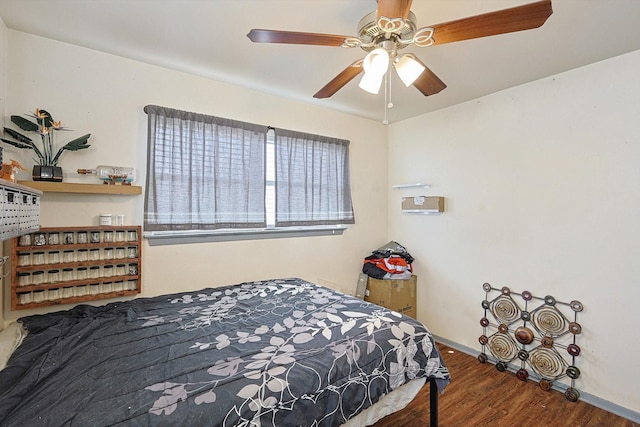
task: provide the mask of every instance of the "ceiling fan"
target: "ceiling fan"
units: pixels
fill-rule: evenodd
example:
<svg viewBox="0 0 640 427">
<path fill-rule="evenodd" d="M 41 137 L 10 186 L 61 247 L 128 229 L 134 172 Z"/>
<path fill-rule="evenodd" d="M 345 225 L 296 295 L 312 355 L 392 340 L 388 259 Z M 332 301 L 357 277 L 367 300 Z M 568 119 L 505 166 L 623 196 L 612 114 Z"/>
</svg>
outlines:
<svg viewBox="0 0 640 427">
<path fill-rule="evenodd" d="M 544 0 L 515 7 L 424 27 L 418 28 L 415 14 L 410 11 L 412 0 L 378 0 L 377 10 L 372 12 L 361 19 L 358 25 L 358 37 L 318 33 L 257 29 L 252 29 L 247 35 L 252 42 L 312 45 L 340 47 L 359 47 L 368 52 L 364 59 L 360 59 L 352 63 L 316 93 L 315 98 L 329 98 L 364 70 L 364 74 L 359 86 L 369 92 L 377 94 L 390 63 L 395 69 L 405 86 L 413 85 L 425 96 L 437 94 L 447 86 L 412 53 L 398 54 L 400 50 L 411 45 L 423 47 L 537 28 L 544 24 L 553 12 L 550 0 Z"/>
</svg>

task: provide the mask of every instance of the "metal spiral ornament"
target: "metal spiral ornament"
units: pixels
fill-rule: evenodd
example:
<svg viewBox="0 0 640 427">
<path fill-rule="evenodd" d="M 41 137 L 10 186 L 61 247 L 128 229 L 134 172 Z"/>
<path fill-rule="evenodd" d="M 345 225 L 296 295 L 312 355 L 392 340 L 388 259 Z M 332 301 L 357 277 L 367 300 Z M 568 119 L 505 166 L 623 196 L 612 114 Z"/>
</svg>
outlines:
<svg viewBox="0 0 640 427">
<path fill-rule="evenodd" d="M 480 303 L 485 315 L 479 320 L 483 330 L 478 339 L 483 351 L 477 358 L 480 363 L 493 362 L 498 371 L 503 372 L 517 365 L 514 376 L 525 383 L 533 376 L 543 391 L 551 390 L 555 381 L 567 379 L 570 383 L 564 397 L 571 402 L 580 400 L 580 393 L 575 387 L 575 382 L 583 376 L 576 364 L 583 351 L 576 341 L 582 333 L 582 326 L 578 321 L 578 314 L 585 310 L 582 302 L 573 299 L 570 303 L 558 301 L 552 295 L 547 295 L 542 298 L 534 295 L 529 291 L 515 292 L 506 286 L 496 288 L 485 282 L 482 287 L 486 294 Z"/>
<path fill-rule="evenodd" d="M 491 311 L 495 318 L 501 322 L 507 324 L 512 322 L 520 318 L 520 309 L 514 301 L 510 297 L 506 296 L 500 296 L 494 300 L 491 307 Z"/>
<path fill-rule="evenodd" d="M 557 309 L 550 307 L 543 307 L 535 312 L 532 317 L 532 321 L 536 328 L 545 334 L 552 336 L 556 336 L 562 334 L 566 329 L 567 321 Z"/>
<path fill-rule="evenodd" d="M 521 326 L 521 327 L 516 328 L 515 333 L 514 331 L 514 336 L 518 342 L 522 344 L 527 345 L 533 342 L 534 336 L 534 334 L 532 330 L 526 327 Z"/>
<path fill-rule="evenodd" d="M 509 362 L 515 358 L 518 353 L 518 349 L 516 343 L 506 334 L 499 333 L 491 336 L 488 341 L 488 345 L 491 352 L 495 358 L 503 362 Z"/>
<path fill-rule="evenodd" d="M 578 390 L 572 387 L 571 387 L 566 390 L 564 394 L 566 399 L 572 402 L 576 402 L 580 399 L 580 394 Z"/>
<path fill-rule="evenodd" d="M 530 352 L 529 362 L 531 365 L 533 370 L 542 378 L 553 380 L 563 375 L 567 366 L 563 358 L 550 348 L 538 347 Z"/>
</svg>

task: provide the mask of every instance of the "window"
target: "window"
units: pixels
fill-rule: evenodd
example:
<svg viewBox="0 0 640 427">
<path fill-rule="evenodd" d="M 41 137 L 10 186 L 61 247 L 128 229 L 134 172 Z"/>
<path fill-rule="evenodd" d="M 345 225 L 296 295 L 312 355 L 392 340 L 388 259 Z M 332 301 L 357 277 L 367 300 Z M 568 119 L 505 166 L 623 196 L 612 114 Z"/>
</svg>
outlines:
<svg viewBox="0 0 640 427">
<path fill-rule="evenodd" d="M 349 170 L 348 141 L 284 130 L 277 129 L 275 143 L 276 195 L 276 226 L 317 225 L 334 225 L 354 222 L 351 200 Z"/>
<path fill-rule="evenodd" d="M 321 226 L 338 226 L 354 223 L 350 191 L 348 141 L 291 131 L 274 129 L 248 123 L 150 105 L 145 107 L 148 118 L 148 164 L 145 200 L 145 237 L 162 237 L 179 235 L 216 234 L 262 233 L 269 230 L 274 231 L 298 230 Z"/>
</svg>

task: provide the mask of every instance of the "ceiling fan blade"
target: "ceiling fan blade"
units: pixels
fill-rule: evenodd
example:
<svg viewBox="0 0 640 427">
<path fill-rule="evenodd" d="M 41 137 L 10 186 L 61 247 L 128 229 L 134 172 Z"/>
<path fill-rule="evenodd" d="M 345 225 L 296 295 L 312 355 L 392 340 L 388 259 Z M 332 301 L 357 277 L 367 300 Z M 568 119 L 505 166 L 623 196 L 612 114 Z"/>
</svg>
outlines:
<svg viewBox="0 0 640 427">
<path fill-rule="evenodd" d="M 413 84 L 422 94 L 426 96 L 433 95 L 438 93 L 447 87 L 437 76 L 421 61 L 417 57 L 413 56 L 413 59 L 423 65 L 425 69 L 416 80 Z"/>
<path fill-rule="evenodd" d="M 549 17 L 553 13 L 551 0 L 543 0 L 537 2 L 502 10 L 464 18 L 432 26 L 433 32 L 434 45 L 490 36 L 536 28 L 544 24 Z"/>
<path fill-rule="evenodd" d="M 360 59 L 351 64 L 315 94 L 314 93 L 314 98 L 322 99 L 330 97 L 343 87 L 359 74 L 363 71 L 362 64 L 363 60 Z"/>
<path fill-rule="evenodd" d="M 252 42 L 265 43 L 276 43 L 291 44 L 314 45 L 341 47 L 349 39 L 353 39 L 353 37 L 338 35 L 316 33 L 300 32 L 273 30 L 259 29 L 253 29 L 246 35 Z"/>
<path fill-rule="evenodd" d="M 409 14 L 412 2 L 412 0 L 378 0 L 377 15 L 377 19 L 378 21 L 381 17 L 385 17 L 391 19 L 402 18 L 400 19 L 406 20 Z"/>
</svg>

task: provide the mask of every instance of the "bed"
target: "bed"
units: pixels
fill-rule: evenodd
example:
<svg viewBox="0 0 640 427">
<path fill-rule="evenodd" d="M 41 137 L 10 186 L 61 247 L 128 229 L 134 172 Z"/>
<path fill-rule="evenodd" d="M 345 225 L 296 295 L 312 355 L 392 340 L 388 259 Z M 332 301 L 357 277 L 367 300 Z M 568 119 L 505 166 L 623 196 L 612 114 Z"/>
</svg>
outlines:
<svg viewBox="0 0 640 427">
<path fill-rule="evenodd" d="M 0 417 L 3 426 L 49 425 L 88 426 L 132 425 L 183 426 L 364 426 L 407 404 L 427 380 L 431 385 L 431 423 L 437 422 L 437 392 L 443 392 L 449 381 L 449 374 L 429 331 L 418 321 L 389 310 L 297 278 L 240 283 L 242 284 L 112 303 L 99 307 L 79 305 L 69 310 L 24 317 L 17 322 L 21 341 L 0 373 Z"/>
</svg>

